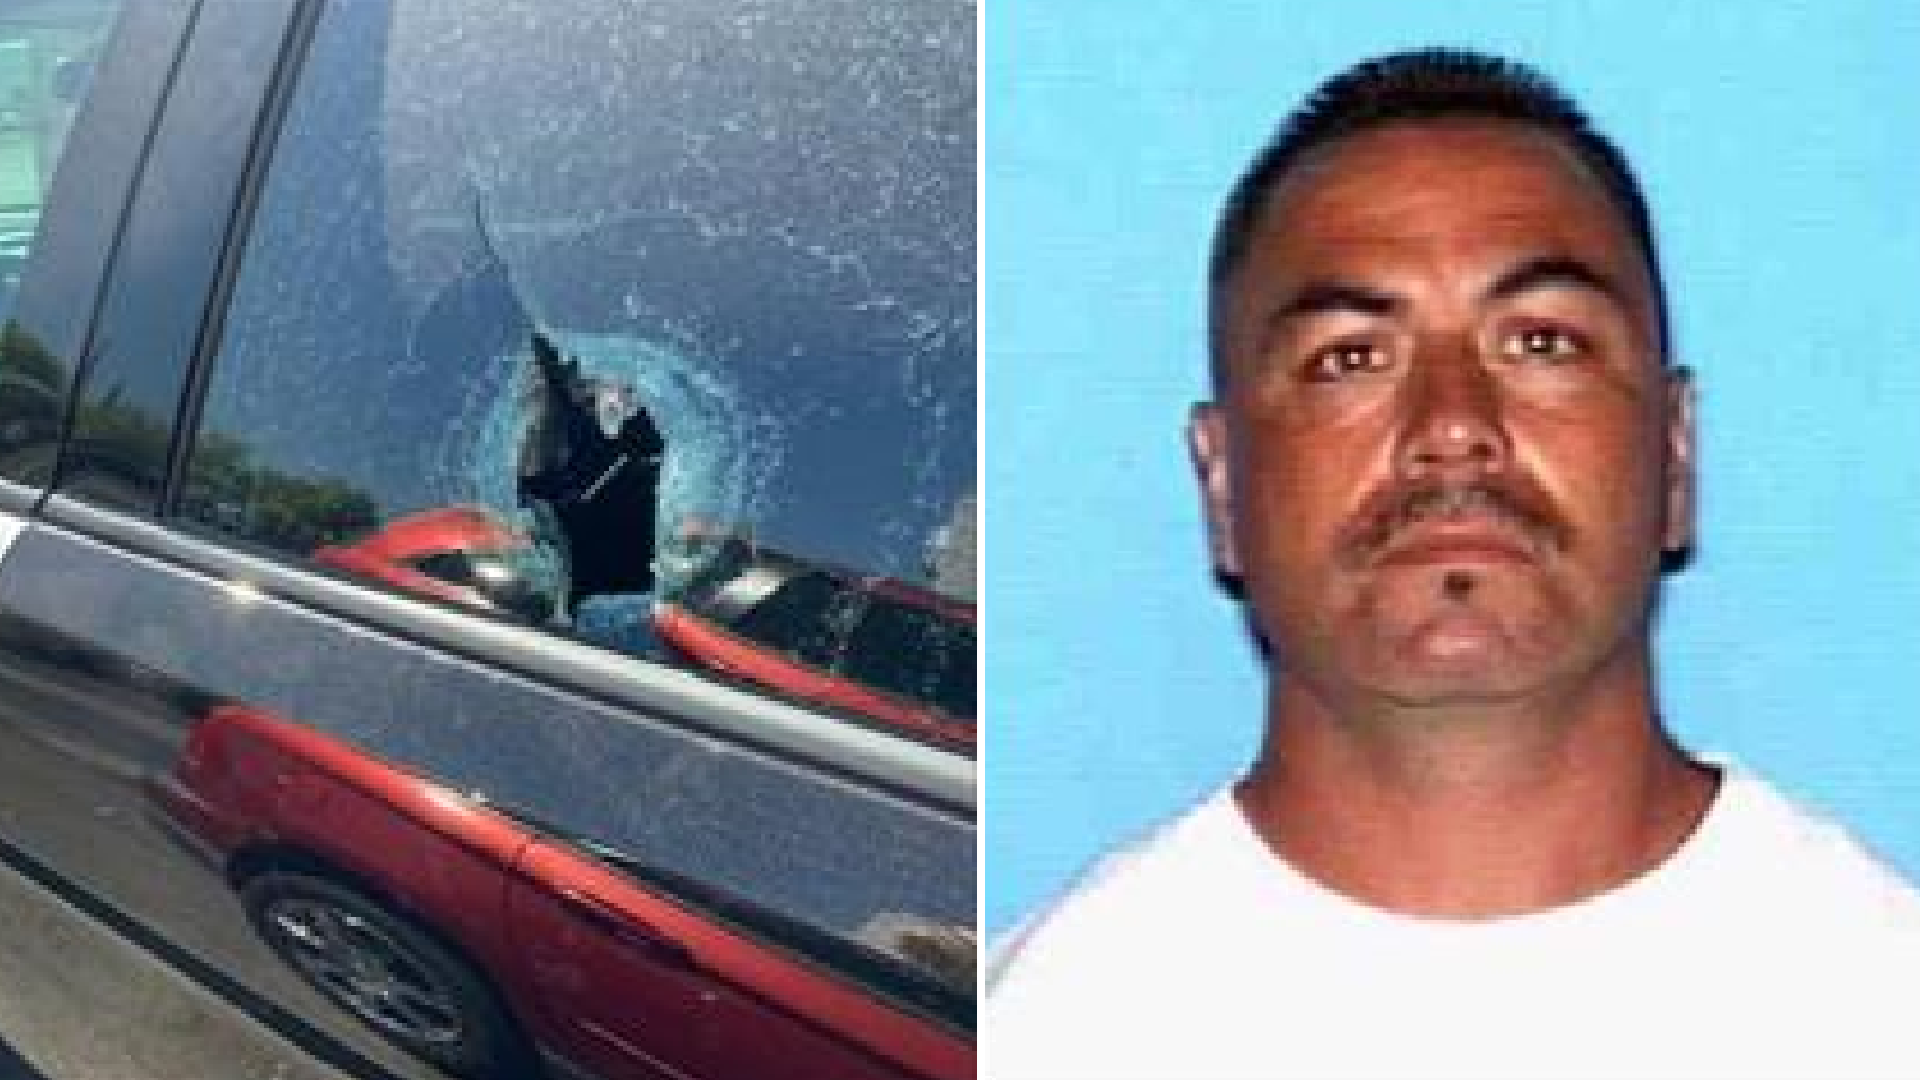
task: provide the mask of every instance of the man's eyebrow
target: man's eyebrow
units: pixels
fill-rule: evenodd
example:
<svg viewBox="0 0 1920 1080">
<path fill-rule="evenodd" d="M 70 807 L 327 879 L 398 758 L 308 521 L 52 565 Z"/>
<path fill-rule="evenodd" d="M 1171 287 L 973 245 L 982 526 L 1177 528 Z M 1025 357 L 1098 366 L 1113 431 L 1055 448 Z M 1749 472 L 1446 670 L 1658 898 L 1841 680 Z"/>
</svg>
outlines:
<svg viewBox="0 0 1920 1080">
<path fill-rule="evenodd" d="M 1613 279 L 1580 260 L 1564 257 L 1550 256 L 1530 259 L 1502 274 L 1487 291 L 1487 298 L 1497 300 L 1508 299 L 1533 290 L 1547 288 L 1572 288 L 1588 290 L 1600 294 L 1622 310 L 1632 310 L 1625 293 Z"/>
<path fill-rule="evenodd" d="M 1351 313 L 1377 317 L 1394 314 L 1405 306 L 1405 300 L 1396 294 L 1356 283 L 1332 280 L 1310 281 L 1294 291 L 1270 314 L 1269 324 L 1277 324 L 1290 319 L 1332 313 Z"/>
<path fill-rule="evenodd" d="M 1404 310 L 1406 302 L 1403 297 L 1375 288 L 1347 281 L 1320 280 L 1310 281 L 1286 295 L 1283 301 L 1268 313 L 1260 325 L 1257 352 L 1266 355 L 1289 321 L 1325 314 L 1349 313 L 1377 317 L 1392 315 Z"/>
</svg>

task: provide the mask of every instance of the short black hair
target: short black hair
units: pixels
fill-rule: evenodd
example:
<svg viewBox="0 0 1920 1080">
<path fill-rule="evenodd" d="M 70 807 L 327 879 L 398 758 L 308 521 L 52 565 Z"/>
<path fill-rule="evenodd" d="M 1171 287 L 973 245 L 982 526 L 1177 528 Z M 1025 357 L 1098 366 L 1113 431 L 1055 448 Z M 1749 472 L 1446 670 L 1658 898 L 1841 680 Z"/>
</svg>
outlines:
<svg viewBox="0 0 1920 1080">
<path fill-rule="evenodd" d="M 1648 205 L 1624 155 L 1550 79 L 1524 64 L 1463 49 L 1426 47 L 1363 61 L 1323 82 L 1283 123 L 1233 187 L 1222 210 L 1214 237 L 1209 270 L 1214 347 L 1217 354 L 1220 292 L 1244 259 L 1271 192 L 1310 152 L 1368 130 L 1393 123 L 1457 119 L 1510 121 L 1532 125 L 1563 142 L 1590 170 L 1621 215 L 1642 250 L 1654 293 L 1659 347 L 1664 358 L 1669 346 L 1667 304 Z"/>
</svg>

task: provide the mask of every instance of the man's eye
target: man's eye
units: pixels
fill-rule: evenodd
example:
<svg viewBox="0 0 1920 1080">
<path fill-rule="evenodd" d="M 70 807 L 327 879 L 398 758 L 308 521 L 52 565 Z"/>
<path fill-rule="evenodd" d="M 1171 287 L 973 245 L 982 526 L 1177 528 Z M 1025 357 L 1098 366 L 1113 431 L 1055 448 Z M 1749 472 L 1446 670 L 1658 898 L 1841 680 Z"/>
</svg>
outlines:
<svg viewBox="0 0 1920 1080">
<path fill-rule="evenodd" d="M 1586 340 L 1580 335 L 1558 327 L 1534 326 L 1506 333 L 1501 343 L 1501 354 L 1508 359 L 1523 361 L 1555 363 L 1577 359 L 1589 351 Z"/>
<path fill-rule="evenodd" d="M 1374 373 L 1385 370 L 1390 363 L 1387 351 L 1379 345 L 1368 343 L 1345 343 L 1322 350 L 1311 357 L 1306 367 L 1306 377 L 1313 381 L 1333 381 L 1357 375 Z"/>
</svg>

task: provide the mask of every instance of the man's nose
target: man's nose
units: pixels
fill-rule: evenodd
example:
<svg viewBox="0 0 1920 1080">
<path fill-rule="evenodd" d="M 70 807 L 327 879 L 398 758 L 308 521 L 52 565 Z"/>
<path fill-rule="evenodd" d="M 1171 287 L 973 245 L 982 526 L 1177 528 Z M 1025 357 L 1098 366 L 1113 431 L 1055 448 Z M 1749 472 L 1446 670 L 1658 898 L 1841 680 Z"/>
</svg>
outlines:
<svg viewBox="0 0 1920 1080">
<path fill-rule="evenodd" d="M 1397 465 L 1406 479 L 1462 482 L 1480 479 L 1505 470 L 1512 454 L 1495 377 L 1470 350 L 1461 350 L 1450 355 L 1425 357 L 1401 388 L 1406 397 Z"/>
</svg>

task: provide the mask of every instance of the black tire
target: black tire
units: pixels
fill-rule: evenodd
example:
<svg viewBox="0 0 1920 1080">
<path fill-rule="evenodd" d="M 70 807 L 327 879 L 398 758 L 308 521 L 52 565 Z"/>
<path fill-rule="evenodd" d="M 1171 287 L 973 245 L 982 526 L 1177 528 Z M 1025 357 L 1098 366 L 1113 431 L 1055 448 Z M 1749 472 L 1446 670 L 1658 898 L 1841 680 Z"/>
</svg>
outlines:
<svg viewBox="0 0 1920 1080">
<path fill-rule="evenodd" d="M 450 1074 L 470 1080 L 523 1080 L 540 1075 L 527 1041 L 484 975 L 417 923 L 349 884 L 310 872 L 275 869 L 255 875 L 241 885 L 241 896 L 255 929 L 282 960 L 326 997 L 394 1044 Z"/>
</svg>

